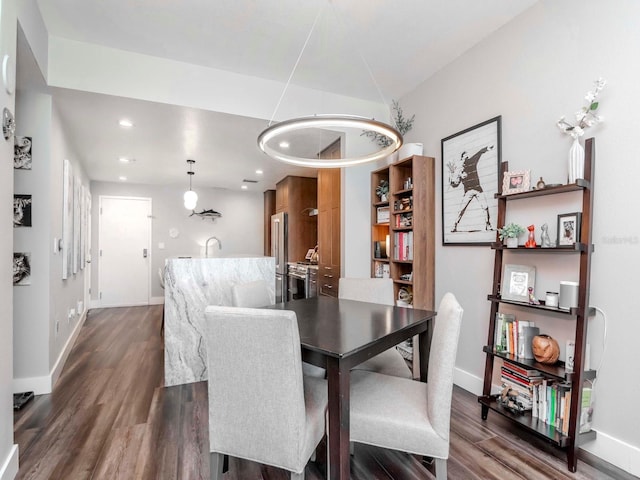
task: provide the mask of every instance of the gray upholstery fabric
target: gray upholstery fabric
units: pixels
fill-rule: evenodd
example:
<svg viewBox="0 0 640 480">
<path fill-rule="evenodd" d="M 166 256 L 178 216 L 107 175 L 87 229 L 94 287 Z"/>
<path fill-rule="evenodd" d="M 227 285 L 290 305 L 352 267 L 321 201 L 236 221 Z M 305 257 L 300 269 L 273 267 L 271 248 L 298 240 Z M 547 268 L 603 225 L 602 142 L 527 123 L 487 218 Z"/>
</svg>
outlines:
<svg viewBox="0 0 640 480">
<path fill-rule="evenodd" d="M 232 286 L 232 298 L 233 306 L 238 307 L 256 308 L 263 307 L 273 304 L 269 297 L 268 284 L 263 280 L 254 281 L 242 284 L 236 284 Z"/>
<path fill-rule="evenodd" d="M 253 309 L 247 308 L 208 306 L 205 312 L 205 337 L 208 359 L 209 423 L 210 451 L 242 458 L 282 468 L 297 473 L 301 473 L 324 434 L 327 403 L 327 387 L 325 379 L 302 377 L 300 341 L 295 313 L 290 311 Z"/>
<path fill-rule="evenodd" d="M 442 299 L 436 319 L 429 360 L 428 384 L 421 382 L 363 371 L 351 371 L 350 432 L 351 441 L 375 445 L 387 448 L 444 459 L 449 456 L 449 432 L 451 401 L 456 353 L 463 311 L 452 293 L 447 293 Z"/>
<path fill-rule="evenodd" d="M 393 282 L 392 279 L 374 278 L 339 278 L 339 298 L 389 305 L 395 305 Z M 410 369 L 402 355 L 394 347 L 354 367 L 354 370 L 365 370 L 405 378 L 412 378 L 412 374 Z"/>
</svg>

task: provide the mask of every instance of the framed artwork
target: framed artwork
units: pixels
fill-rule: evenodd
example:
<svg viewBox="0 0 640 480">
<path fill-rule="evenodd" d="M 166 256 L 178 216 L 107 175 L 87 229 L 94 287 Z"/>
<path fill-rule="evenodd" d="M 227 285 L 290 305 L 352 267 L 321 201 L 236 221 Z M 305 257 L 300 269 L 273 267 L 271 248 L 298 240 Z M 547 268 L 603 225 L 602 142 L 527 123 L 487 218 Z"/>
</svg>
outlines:
<svg viewBox="0 0 640 480">
<path fill-rule="evenodd" d="M 14 136 L 14 169 L 32 170 L 32 138 L 24 136 Z"/>
<path fill-rule="evenodd" d="M 557 246 L 573 246 L 575 243 L 580 241 L 581 212 L 576 212 L 574 213 L 562 214 L 558 215 L 557 242 Z"/>
<path fill-rule="evenodd" d="M 499 193 L 498 179 L 501 160 L 501 115 L 454 134 L 441 140 L 442 158 L 442 222 L 443 228 L 442 239 L 443 245 L 488 245 L 496 240 L 497 200 L 494 195 Z"/>
<path fill-rule="evenodd" d="M 525 171 L 511 172 L 505 172 L 503 177 L 502 194 L 506 195 L 528 191 L 530 190 L 530 169 Z"/>
<path fill-rule="evenodd" d="M 31 269 L 30 265 L 31 261 L 31 253 L 25 252 L 13 252 L 13 286 L 31 285 Z"/>
<path fill-rule="evenodd" d="M 13 202 L 13 224 L 14 228 L 19 227 L 32 227 L 32 195 L 15 194 Z"/>
<path fill-rule="evenodd" d="M 502 280 L 502 285 L 501 298 L 505 300 L 519 301 L 528 303 L 529 299 L 529 287 L 533 293 L 535 286 L 535 267 L 521 265 L 505 264 Z"/>
</svg>

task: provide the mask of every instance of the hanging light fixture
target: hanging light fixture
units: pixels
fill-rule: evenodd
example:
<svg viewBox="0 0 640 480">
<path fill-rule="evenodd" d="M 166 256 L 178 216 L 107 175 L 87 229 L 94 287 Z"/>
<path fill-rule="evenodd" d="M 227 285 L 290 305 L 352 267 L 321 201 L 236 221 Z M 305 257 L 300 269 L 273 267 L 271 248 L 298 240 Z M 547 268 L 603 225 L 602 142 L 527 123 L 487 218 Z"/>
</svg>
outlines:
<svg viewBox="0 0 640 480">
<path fill-rule="evenodd" d="M 184 193 L 184 207 L 189 210 L 194 210 L 196 207 L 198 196 L 196 192 L 192 190 L 192 178 L 195 173 L 193 171 L 193 165 L 196 161 L 188 158 L 187 162 L 189 165 L 189 170 L 187 173 L 189 176 L 189 190 Z"/>
<path fill-rule="evenodd" d="M 289 86 L 297 67 L 324 9 L 323 7 L 319 12 L 308 34 L 303 46 L 274 111 L 267 128 L 259 134 L 257 139 L 258 147 L 267 155 L 279 161 L 300 166 L 319 168 L 335 168 L 356 165 L 385 158 L 395 152 L 402 146 L 403 140 L 401 133 L 391 126 L 383 122 L 361 116 L 342 114 L 317 114 L 310 116 L 294 118 L 273 124 L 273 120 Z M 281 144 L 288 143 L 289 136 L 298 134 L 301 139 L 308 142 L 312 135 L 320 130 L 331 132 L 338 137 L 348 129 L 357 129 L 361 136 L 363 131 L 372 131 L 387 137 L 388 141 L 386 146 L 379 146 L 376 150 L 355 156 L 336 159 L 319 159 L 317 151 L 304 154 L 297 152 L 290 152 L 288 148 L 283 148 Z M 364 57 L 360 55 L 377 89 L 383 104 L 386 103 Z"/>
</svg>

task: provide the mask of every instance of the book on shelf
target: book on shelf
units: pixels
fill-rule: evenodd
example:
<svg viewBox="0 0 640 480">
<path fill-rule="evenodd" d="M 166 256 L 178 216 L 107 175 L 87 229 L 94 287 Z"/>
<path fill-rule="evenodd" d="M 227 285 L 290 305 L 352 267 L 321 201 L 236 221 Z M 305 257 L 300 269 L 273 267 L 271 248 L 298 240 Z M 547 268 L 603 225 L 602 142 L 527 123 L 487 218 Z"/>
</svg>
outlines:
<svg viewBox="0 0 640 480">
<path fill-rule="evenodd" d="M 395 232 L 394 237 L 394 259 L 397 261 L 404 261 L 413 260 L 413 232 L 412 231 L 408 232 Z"/>
<path fill-rule="evenodd" d="M 395 227 L 398 228 L 408 228 L 412 226 L 412 219 L 413 215 L 411 211 L 407 213 L 402 213 L 395 216 Z"/>
</svg>

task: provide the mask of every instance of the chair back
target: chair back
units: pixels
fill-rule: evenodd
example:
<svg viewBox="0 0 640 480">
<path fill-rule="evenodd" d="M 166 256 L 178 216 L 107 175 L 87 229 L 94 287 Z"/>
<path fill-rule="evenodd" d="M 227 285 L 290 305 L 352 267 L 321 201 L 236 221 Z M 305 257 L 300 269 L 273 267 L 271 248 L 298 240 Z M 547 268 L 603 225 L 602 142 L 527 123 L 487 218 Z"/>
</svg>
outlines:
<svg viewBox="0 0 640 480">
<path fill-rule="evenodd" d="M 158 275 L 161 287 L 164 289 L 165 287 L 165 280 L 164 278 L 165 270 L 163 267 L 159 267 L 158 271 Z"/>
<path fill-rule="evenodd" d="M 305 410 L 300 341 L 296 315 L 292 311 L 210 306 L 205 311 L 205 337 L 208 360 L 209 424 L 210 451 L 217 452 L 294 470 L 304 443 L 305 427 Z"/>
<path fill-rule="evenodd" d="M 369 302 L 387 305 L 395 305 L 393 282 L 391 278 L 348 278 L 344 277 L 339 279 L 339 298 L 344 299 Z"/>
<path fill-rule="evenodd" d="M 427 413 L 434 430 L 444 439 L 449 440 L 450 415 L 453 384 L 453 377 L 463 310 L 452 293 L 446 293 L 439 306 L 435 320 L 435 326 L 430 349 L 427 385 Z"/>
<path fill-rule="evenodd" d="M 232 286 L 232 302 L 233 306 L 237 307 L 256 308 L 272 305 L 275 303 L 270 298 L 268 285 L 266 281 L 262 280 L 255 281 L 242 284 L 236 284 Z"/>
</svg>

